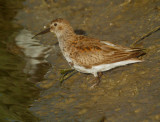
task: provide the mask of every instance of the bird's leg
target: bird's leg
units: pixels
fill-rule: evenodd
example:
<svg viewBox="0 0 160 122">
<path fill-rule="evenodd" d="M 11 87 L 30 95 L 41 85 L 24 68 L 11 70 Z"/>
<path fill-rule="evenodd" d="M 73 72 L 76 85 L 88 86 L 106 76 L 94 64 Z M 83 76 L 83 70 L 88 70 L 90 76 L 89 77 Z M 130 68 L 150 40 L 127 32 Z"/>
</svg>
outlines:
<svg viewBox="0 0 160 122">
<path fill-rule="evenodd" d="M 66 75 L 71 72 L 75 70 L 73 69 L 61 69 L 60 71 L 61 75 Z"/>
<path fill-rule="evenodd" d="M 101 81 L 101 76 L 104 74 L 101 72 L 96 73 L 99 75 L 96 77 L 95 76 L 96 83 L 91 86 L 91 88 L 95 88 L 93 87 L 98 86 Z"/>
<path fill-rule="evenodd" d="M 61 73 L 60 80 L 60 81 L 61 86 L 63 82 L 72 76 L 76 73 L 78 73 L 73 69 L 64 69 L 59 72 Z"/>
</svg>

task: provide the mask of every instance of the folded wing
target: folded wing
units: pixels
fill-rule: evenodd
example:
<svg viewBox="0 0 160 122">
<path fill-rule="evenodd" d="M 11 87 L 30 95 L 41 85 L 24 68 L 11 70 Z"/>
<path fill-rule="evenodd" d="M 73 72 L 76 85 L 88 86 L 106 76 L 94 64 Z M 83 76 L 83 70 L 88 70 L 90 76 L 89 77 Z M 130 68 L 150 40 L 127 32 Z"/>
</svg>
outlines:
<svg viewBox="0 0 160 122">
<path fill-rule="evenodd" d="M 76 42 L 72 43 L 74 44 L 74 48 L 72 48 L 70 57 L 78 63 L 76 64 L 83 66 L 87 68 L 101 64 L 108 64 L 115 63 L 115 62 L 127 60 L 132 59 L 134 60 L 138 58 L 137 57 L 143 54 L 144 52 L 139 49 L 135 49 L 127 48 L 121 46 L 115 45 L 109 42 L 96 40 L 97 39 L 90 38 L 83 36 L 79 36 Z"/>
</svg>

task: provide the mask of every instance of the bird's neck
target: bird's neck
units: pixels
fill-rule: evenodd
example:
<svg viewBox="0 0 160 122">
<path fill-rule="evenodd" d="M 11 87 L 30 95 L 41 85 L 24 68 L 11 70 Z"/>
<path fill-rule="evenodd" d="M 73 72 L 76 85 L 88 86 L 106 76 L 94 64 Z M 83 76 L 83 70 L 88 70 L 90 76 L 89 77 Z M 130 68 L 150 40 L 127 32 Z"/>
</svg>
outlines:
<svg viewBox="0 0 160 122">
<path fill-rule="evenodd" d="M 72 43 L 75 39 L 76 38 L 76 34 L 72 31 L 66 31 L 65 33 L 61 34 L 60 34 L 57 36 L 59 43 L 60 48 L 63 54 L 63 52 L 69 52 L 70 48 L 70 47 Z"/>
<path fill-rule="evenodd" d="M 66 43 L 64 44 L 69 43 L 75 39 L 76 35 L 73 30 L 66 30 L 61 33 L 56 34 L 59 42 L 62 43 Z"/>
</svg>

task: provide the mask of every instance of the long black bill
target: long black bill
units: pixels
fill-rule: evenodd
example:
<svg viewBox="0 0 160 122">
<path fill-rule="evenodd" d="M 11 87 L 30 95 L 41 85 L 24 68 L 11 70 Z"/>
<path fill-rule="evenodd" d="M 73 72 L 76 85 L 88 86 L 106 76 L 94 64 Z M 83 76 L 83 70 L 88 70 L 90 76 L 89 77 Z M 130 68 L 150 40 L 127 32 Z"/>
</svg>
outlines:
<svg viewBox="0 0 160 122">
<path fill-rule="evenodd" d="M 32 39 L 39 35 L 44 34 L 50 32 L 50 28 L 48 28 L 44 30 L 32 37 Z"/>
</svg>

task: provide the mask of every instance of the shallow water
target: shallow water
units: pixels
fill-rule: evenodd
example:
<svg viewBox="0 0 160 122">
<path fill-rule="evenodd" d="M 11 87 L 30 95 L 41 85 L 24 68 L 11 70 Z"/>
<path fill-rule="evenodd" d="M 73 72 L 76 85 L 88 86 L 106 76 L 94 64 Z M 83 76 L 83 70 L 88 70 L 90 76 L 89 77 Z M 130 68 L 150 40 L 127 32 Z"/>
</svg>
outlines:
<svg viewBox="0 0 160 122">
<path fill-rule="evenodd" d="M 24 33 L 23 27 L 16 22 L 15 17 L 18 12 L 22 10 L 24 1 L 20 0 L 10 1 L 4 1 L 0 0 L 0 29 L 1 27 L 0 34 L 0 55 L 1 53 L 0 60 L 0 121 L 3 122 L 23 121 L 24 122 L 34 122 L 38 121 L 38 118 L 33 115 L 28 109 L 28 108 L 33 102 L 33 101 L 37 99 L 39 95 L 39 88 L 35 85 L 34 81 L 38 81 L 42 80 L 44 76 L 43 72 L 47 72 L 46 71 L 48 66 L 49 66 L 43 58 L 44 56 L 41 55 L 41 60 L 39 55 L 42 54 L 37 48 L 36 53 L 38 55 L 37 57 L 32 55 L 29 58 L 29 54 L 25 52 L 28 49 L 33 54 L 33 47 L 38 47 L 38 41 L 36 44 L 28 41 Z M 29 45 L 28 48 L 26 43 L 30 43 L 30 47 Z M 25 45 L 23 42 L 22 44 L 24 38 L 25 40 Z M 45 70 L 43 71 L 43 70 L 44 65 L 45 66 Z M 42 51 L 44 47 L 41 47 Z M 38 72 L 37 74 L 37 70 L 41 70 Z M 35 59 L 38 57 L 40 59 Z M 28 32 L 26 31 L 26 33 L 30 33 Z M 40 68 L 37 67 L 40 66 Z"/>
<path fill-rule="evenodd" d="M 41 0 L 28 0 L 24 1 L 16 1 L 19 2 L 18 11 L 15 6 L 11 9 L 17 10 L 16 14 L 10 11 L 13 16 L 5 17 L 1 26 L 5 26 L 5 30 L 1 32 L 3 42 L 8 42 L 4 44 L 1 44 L 0 48 L 4 55 L 1 57 L 2 69 L 2 88 L 8 96 L 3 97 L 0 101 L 6 100 L 13 101 L 12 92 L 15 99 L 15 95 L 19 100 L 12 102 L 18 106 L 11 108 L 10 110 L 6 103 L 1 105 L 3 108 L 1 113 L 5 113 L 1 119 L 12 120 L 33 121 L 51 122 L 54 121 L 89 121 L 93 122 L 102 121 L 147 121 L 160 121 L 160 81 L 159 83 L 160 75 L 160 32 L 158 31 L 135 45 L 135 47 L 146 48 L 147 55 L 143 57 L 144 62 L 117 68 L 104 73 L 101 83 L 99 87 L 91 90 L 90 87 L 93 83 L 92 80 L 94 76 L 78 73 L 67 80 L 60 86 L 59 77 L 60 79 L 60 69 L 70 68 L 60 52 L 55 36 L 51 33 L 31 39 L 34 34 L 43 30 L 43 26 L 47 25 L 53 19 L 60 17 L 67 19 L 70 22 L 74 29 L 81 29 L 85 31 L 87 35 L 104 40 L 125 46 L 129 46 L 143 35 L 160 25 L 160 4 L 159 0 L 121 0 L 117 1 L 111 0 L 105 1 L 101 0 L 97 1 L 90 0 L 84 1 L 78 0 L 74 1 L 68 0 L 63 1 Z M 39 88 L 42 89 L 39 95 Z M 9 21 L 12 17 L 14 21 Z M 11 2 L 8 6 L 15 3 Z M 8 21 L 4 21 L 7 17 Z M 25 108 L 29 107 L 29 111 Z M 7 25 L 3 24 L 7 22 Z"/>
</svg>

